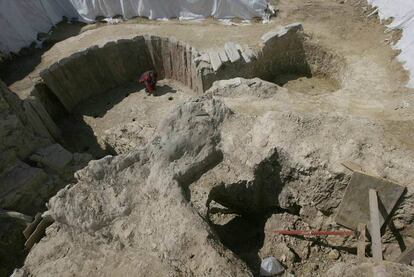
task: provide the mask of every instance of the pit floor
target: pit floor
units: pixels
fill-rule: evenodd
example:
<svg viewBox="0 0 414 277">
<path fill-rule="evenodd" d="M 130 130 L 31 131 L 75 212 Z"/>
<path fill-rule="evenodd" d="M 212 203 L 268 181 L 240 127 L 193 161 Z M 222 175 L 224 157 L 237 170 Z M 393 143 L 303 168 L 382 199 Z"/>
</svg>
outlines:
<svg viewBox="0 0 414 277">
<path fill-rule="evenodd" d="M 306 77 L 294 74 L 286 74 L 284 75 L 279 75 L 274 81 L 277 85 L 285 87 L 289 90 L 312 95 L 320 95 L 334 92 L 340 89 L 340 84 L 335 80 L 328 77 L 320 76 L 316 76 Z"/>
<path fill-rule="evenodd" d="M 195 92 L 176 82 L 171 80 L 160 80 L 157 85 L 157 89 L 155 95 L 147 95 L 142 85 L 135 83 L 130 83 L 122 87 L 114 89 L 99 95 L 90 98 L 73 110 L 71 114 L 61 120 L 58 124 L 63 131 L 64 143 L 68 150 L 75 152 L 87 152 L 98 158 L 102 157 L 108 154 L 118 154 L 112 145 L 105 144 L 102 138 L 112 130 L 119 129 L 131 122 L 138 122 L 150 128 L 156 128 L 160 120 L 166 117 L 171 110 L 175 108 L 178 103 L 182 103 L 187 99 L 196 95 Z"/>
</svg>

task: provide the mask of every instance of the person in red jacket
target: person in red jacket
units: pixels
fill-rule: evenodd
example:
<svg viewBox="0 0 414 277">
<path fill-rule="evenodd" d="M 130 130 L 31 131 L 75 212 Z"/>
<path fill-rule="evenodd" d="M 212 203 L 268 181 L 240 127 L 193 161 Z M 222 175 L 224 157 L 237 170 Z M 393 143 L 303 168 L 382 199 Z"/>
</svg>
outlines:
<svg viewBox="0 0 414 277">
<path fill-rule="evenodd" d="M 147 93 L 149 95 L 154 93 L 156 89 L 157 78 L 157 74 L 154 70 L 150 70 L 143 73 L 139 79 L 139 83 L 144 85 L 145 86 L 145 90 Z"/>
</svg>

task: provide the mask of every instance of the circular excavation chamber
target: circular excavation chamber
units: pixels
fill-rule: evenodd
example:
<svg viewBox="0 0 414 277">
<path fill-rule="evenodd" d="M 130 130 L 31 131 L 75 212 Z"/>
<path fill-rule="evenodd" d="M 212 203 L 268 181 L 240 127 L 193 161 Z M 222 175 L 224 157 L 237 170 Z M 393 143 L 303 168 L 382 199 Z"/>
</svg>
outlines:
<svg viewBox="0 0 414 277">
<path fill-rule="evenodd" d="M 41 81 L 37 83 L 32 93 L 36 98 L 36 105 L 41 105 L 48 115 L 39 116 L 45 129 L 64 144 L 71 152 L 88 152 L 97 158 L 126 151 L 125 147 L 118 145 L 121 139 L 127 145 L 128 136 L 124 136 L 125 128 L 109 131 L 110 135 L 106 135 L 108 130 L 121 124 L 138 121 L 143 124 L 134 132 L 144 132 L 140 144 L 145 144 L 148 133 L 153 133 L 159 120 L 175 103 L 179 103 L 191 96 L 200 95 L 211 87 L 215 81 L 238 77 L 251 78 L 257 77 L 299 92 L 318 94 L 335 91 L 340 88 L 340 76 L 345 64 L 341 58 L 314 43 L 305 35 L 301 24 L 292 24 L 263 35 L 259 47 L 253 48 L 246 45 L 242 46 L 237 43 L 229 42 L 222 47 L 200 51 L 189 45 L 176 39 L 147 35 L 107 42 L 102 45 L 89 47 L 60 60 L 44 70 L 40 73 Z M 138 84 L 137 80 L 142 73 L 152 69 L 156 70 L 160 80 L 157 97 L 147 97 L 140 91 L 144 88 Z M 51 118 L 44 121 L 45 116 Z"/>
</svg>

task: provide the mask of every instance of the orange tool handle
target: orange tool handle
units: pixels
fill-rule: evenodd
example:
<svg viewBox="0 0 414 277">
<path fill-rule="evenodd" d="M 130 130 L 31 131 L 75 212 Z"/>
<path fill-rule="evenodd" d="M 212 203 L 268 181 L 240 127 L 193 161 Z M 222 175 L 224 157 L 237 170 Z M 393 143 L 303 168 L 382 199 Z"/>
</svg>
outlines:
<svg viewBox="0 0 414 277">
<path fill-rule="evenodd" d="M 352 231 L 327 231 L 309 230 L 276 230 L 272 231 L 276 234 L 287 235 L 294 235 L 313 236 L 353 236 L 356 234 Z"/>
</svg>

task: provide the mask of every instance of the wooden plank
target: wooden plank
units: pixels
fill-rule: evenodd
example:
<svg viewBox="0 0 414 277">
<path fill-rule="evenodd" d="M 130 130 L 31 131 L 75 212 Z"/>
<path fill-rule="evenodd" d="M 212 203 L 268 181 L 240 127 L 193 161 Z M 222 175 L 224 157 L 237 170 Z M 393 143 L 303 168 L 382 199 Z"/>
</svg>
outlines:
<svg viewBox="0 0 414 277">
<path fill-rule="evenodd" d="M 413 244 L 403 252 L 400 255 L 395 261 L 395 262 L 405 264 L 410 265 L 413 260 L 414 262 L 414 244 Z"/>
<path fill-rule="evenodd" d="M 35 229 L 40 222 L 42 218 L 41 215 L 41 213 L 37 213 L 32 223 L 31 223 L 27 226 L 23 232 L 23 236 L 24 235 L 26 239 L 28 239 Z"/>
<path fill-rule="evenodd" d="M 365 258 L 366 248 L 366 224 L 360 223 L 358 226 L 358 237 L 357 254 L 358 258 Z"/>
<path fill-rule="evenodd" d="M 341 164 L 348 169 L 354 172 L 357 171 L 357 172 L 361 172 L 363 173 L 364 171 L 362 167 L 362 166 L 359 165 L 351 161 L 344 161 L 346 162 L 342 162 Z"/>
<path fill-rule="evenodd" d="M 27 249 L 31 249 L 35 243 L 39 242 L 43 237 L 45 234 L 45 232 L 46 228 L 50 226 L 53 222 L 53 221 L 48 218 L 42 218 L 42 219 L 33 232 L 30 236 L 28 240 L 25 242 L 25 246 Z"/>
<path fill-rule="evenodd" d="M 373 257 L 375 262 L 381 262 L 383 259 L 382 253 L 381 238 L 380 227 L 381 229 L 380 221 L 380 217 L 378 205 L 378 198 L 377 191 L 373 189 L 369 189 L 369 194 L 370 218 L 370 229 L 372 245 L 371 245 Z"/>
<path fill-rule="evenodd" d="M 354 172 L 338 210 L 334 220 L 339 224 L 353 230 L 357 230 L 358 224 L 361 223 L 366 223 L 369 231 L 371 226 L 367 223 L 370 221 L 369 194 L 369 189 L 373 189 L 377 191 L 378 197 L 378 201 L 381 200 L 381 204 L 385 209 L 386 213 L 380 213 L 380 222 L 381 227 L 388 217 L 392 215 L 393 210 L 406 189 L 406 188 L 390 181 L 368 175 L 364 173 Z"/>
</svg>

